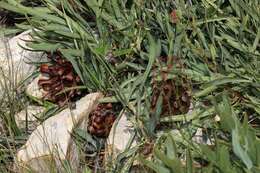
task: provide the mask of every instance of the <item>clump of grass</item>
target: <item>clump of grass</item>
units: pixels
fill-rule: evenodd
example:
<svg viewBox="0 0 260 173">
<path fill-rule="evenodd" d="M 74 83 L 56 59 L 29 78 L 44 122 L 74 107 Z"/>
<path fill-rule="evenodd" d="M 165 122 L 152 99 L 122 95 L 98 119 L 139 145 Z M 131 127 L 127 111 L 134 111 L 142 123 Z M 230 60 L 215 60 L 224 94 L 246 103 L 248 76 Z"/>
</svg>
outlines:
<svg viewBox="0 0 260 173">
<path fill-rule="evenodd" d="M 4 42 L 5 46 L 4 50 L 6 53 L 6 59 L 4 64 L 8 67 L 1 67 L 0 72 L 0 91 L 0 117 L 1 127 L 0 131 L 1 135 L 0 140 L 0 170 L 3 172 L 7 172 L 12 171 L 13 167 L 13 163 L 16 151 L 17 148 L 21 147 L 23 143 L 25 143 L 27 134 L 20 129 L 18 127 L 15 120 L 15 114 L 17 113 L 25 107 L 26 98 L 23 94 L 18 92 L 17 72 L 15 68 L 13 67 L 12 56 L 11 57 L 9 46 L 7 41 Z M 5 38 L 0 38 L 3 39 Z"/>
</svg>

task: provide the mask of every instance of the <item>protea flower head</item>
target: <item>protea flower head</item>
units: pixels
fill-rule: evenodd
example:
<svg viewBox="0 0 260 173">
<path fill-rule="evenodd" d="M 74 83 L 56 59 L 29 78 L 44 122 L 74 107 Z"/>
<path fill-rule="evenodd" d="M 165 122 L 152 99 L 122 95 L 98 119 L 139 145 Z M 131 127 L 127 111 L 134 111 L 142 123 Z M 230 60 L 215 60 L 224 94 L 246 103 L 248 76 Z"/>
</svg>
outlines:
<svg viewBox="0 0 260 173">
<path fill-rule="evenodd" d="M 47 100 L 49 100 L 62 106 L 68 101 L 75 97 L 75 96 L 80 94 L 80 92 L 76 89 L 69 89 L 67 88 L 72 88 L 80 84 L 80 80 L 79 76 L 75 74 L 72 64 L 68 61 L 62 57 L 61 53 L 57 52 L 53 53 L 48 53 L 47 57 L 51 60 L 50 64 L 42 64 L 40 67 L 40 71 L 43 77 L 39 79 L 38 84 L 46 93 L 47 94 L 43 97 Z M 64 90 L 67 89 L 69 90 Z"/>
</svg>

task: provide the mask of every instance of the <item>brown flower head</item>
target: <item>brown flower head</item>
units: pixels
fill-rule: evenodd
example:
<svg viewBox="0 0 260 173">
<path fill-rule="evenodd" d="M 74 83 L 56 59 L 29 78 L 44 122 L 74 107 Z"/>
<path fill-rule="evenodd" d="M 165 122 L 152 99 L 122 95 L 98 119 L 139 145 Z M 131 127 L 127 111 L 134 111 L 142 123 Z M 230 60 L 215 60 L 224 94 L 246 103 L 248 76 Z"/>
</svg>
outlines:
<svg viewBox="0 0 260 173">
<path fill-rule="evenodd" d="M 106 104 L 99 104 L 98 106 L 90 115 L 88 127 L 88 132 L 93 135 L 99 137 L 107 137 L 109 134 L 111 128 L 116 118 L 115 114 L 113 110 L 113 105 L 110 103 Z"/>
<path fill-rule="evenodd" d="M 189 109 L 191 101 L 190 90 L 190 88 L 188 80 L 186 76 L 182 75 L 172 79 L 168 79 L 168 75 L 170 71 L 174 68 L 180 69 L 180 71 L 183 67 L 183 65 L 180 60 L 176 57 L 172 58 L 167 58 L 163 57 L 158 61 L 162 64 L 166 64 L 162 66 L 166 66 L 166 70 L 160 70 L 156 73 L 159 73 L 162 79 L 161 81 L 153 80 L 152 84 L 153 86 L 153 91 L 151 101 L 152 111 L 156 111 L 156 106 L 159 96 L 162 95 L 162 110 L 161 115 L 164 116 L 182 114 L 187 113 Z"/>
<path fill-rule="evenodd" d="M 38 84 L 46 93 L 45 97 L 44 98 L 53 102 L 57 103 L 61 106 L 63 106 L 66 102 L 70 100 L 80 93 L 77 89 L 68 89 L 67 91 L 64 89 L 74 87 L 80 84 L 80 80 L 79 76 L 75 74 L 72 64 L 68 61 L 63 58 L 59 52 L 54 52 L 56 53 L 48 53 L 47 57 L 51 60 L 50 64 L 42 64 L 40 67 L 40 71 L 43 76 L 47 76 L 47 78 L 48 79 L 44 78 L 39 79 Z"/>
</svg>

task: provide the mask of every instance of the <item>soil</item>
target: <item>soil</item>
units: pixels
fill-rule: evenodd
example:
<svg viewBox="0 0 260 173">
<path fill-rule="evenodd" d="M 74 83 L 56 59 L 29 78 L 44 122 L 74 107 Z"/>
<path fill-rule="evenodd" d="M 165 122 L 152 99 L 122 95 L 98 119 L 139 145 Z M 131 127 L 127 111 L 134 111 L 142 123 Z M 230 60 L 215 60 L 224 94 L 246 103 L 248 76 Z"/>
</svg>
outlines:
<svg viewBox="0 0 260 173">
<path fill-rule="evenodd" d="M 8 27 L 12 27 L 16 24 L 14 23 L 20 23 L 24 21 L 26 19 L 20 18 L 22 17 L 16 14 L 11 12 L 7 12 L 6 10 L 0 9 L 0 25 L 2 25 Z"/>
</svg>

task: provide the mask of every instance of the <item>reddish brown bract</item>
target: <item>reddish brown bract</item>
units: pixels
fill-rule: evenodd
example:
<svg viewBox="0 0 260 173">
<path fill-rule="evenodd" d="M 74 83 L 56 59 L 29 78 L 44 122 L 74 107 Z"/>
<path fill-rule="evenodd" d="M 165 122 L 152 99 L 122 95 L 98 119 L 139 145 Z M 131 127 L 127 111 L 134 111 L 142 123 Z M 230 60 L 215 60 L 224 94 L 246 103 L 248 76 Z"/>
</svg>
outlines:
<svg viewBox="0 0 260 173">
<path fill-rule="evenodd" d="M 181 76 L 176 76 L 176 77 L 172 79 L 168 79 L 169 74 L 174 68 L 177 69 L 181 70 L 183 67 L 183 65 L 177 57 L 160 57 L 159 62 L 162 64 L 160 65 L 165 64 L 166 69 L 164 70 L 157 69 L 157 75 L 159 74 L 163 80 L 159 81 L 153 80 L 152 85 L 153 85 L 153 89 L 151 101 L 152 111 L 153 113 L 156 109 L 156 106 L 159 96 L 162 95 L 161 116 L 165 116 L 181 114 L 187 113 L 190 107 L 191 101 L 190 88 L 189 83 L 185 75 L 181 74 Z"/>
<path fill-rule="evenodd" d="M 175 24 L 177 23 L 179 19 L 178 20 L 177 11 L 175 9 L 171 12 L 170 17 L 171 15 L 171 22 Z"/>
<path fill-rule="evenodd" d="M 79 94 L 79 91 L 75 89 L 70 89 L 67 91 L 64 89 L 69 88 L 77 86 L 80 82 L 80 78 L 74 73 L 72 64 L 68 61 L 63 58 L 59 52 L 52 53 L 54 54 L 48 53 L 47 57 L 51 60 L 50 64 L 42 64 L 40 67 L 40 72 L 41 72 L 43 76 L 47 76 L 47 80 L 45 77 L 39 79 L 38 84 L 43 90 L 47 93 L 44 98 L 60 105 L 61 106 L 63 106 L 66 102 L 70 100 L 74 97 Z"/>
<path fill-rule="evenodd" d="M 107 103 L 109 104 L 99 104 L 97 108 L 90 114 L 90 117 L 88 127 L 88 132 L 93 135 L 99 137 L 107 137 L 109 134 L 111 128 L 116 118 L 116 117 L 113 111 L 113 107 L 111 103 Z"/>
</svg>

